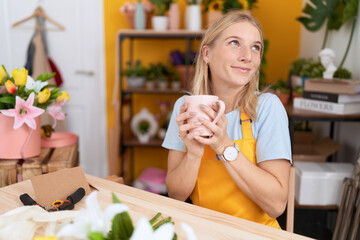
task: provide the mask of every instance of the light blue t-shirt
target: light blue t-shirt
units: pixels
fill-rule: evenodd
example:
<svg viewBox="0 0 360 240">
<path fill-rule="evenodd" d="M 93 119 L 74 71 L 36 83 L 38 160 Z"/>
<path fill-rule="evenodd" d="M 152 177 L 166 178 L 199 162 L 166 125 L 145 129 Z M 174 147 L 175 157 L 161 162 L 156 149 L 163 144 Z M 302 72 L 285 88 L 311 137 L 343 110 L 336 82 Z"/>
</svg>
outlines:
<svg viewBox="0 0 360 240">
<path fill-rule="evenodd" d="M 256 140 L 256 158 L 258 163 L 268 160 L 277 159 L 285 159 L 292 161 L 291 147 L 288 124 L 288 118 L 285 109 L 277 96 L 270 93 L 265 93 L 260 95 L 258 99 L 257 116 L 258 116 L 257 120 L 251 123 L 253 136 Z M 183 140 L 179 137 L 178 128 L 175 118 L 179 114 L 180 108 L 184 103 L 184 95 L 176 101 L 167 132 L 162 146 L 165 148 L 185 152 L 186 148 Z M 235 110 L 226 114 L 228 120 L 227 131 L 228 135 L 231 140 L 237 140 L 242 139 L 242 131 L 240 121 L 241 118 L 239 110 Z"/>
</svg>

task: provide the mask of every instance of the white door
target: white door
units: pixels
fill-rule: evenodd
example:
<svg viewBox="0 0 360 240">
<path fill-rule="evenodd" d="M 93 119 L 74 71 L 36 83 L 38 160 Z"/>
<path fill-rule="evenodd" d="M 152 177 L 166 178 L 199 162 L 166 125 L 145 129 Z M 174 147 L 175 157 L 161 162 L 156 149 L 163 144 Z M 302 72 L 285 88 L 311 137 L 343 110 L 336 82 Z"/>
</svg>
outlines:
<svg viewBox="0 0 360 240">
<path fill-rule="evenodd" d="M 64 110 L 67 115 L 66 121 L 67 131 L 76 133 L 79 137 L 80 164 L 86 173 L 101 177 L 106 176 L 108 171 L 107 164 L 106 110 L 104 60 L 103 1 L 99 0 L 0 0 L 0 64 L 4 64 L 8 70 L 24 67 L 26 52 L 28 44 L 34 31 L 35 20 L 30 20 L 14 28 L 10 27 L 13 23 L 30 16 L 39 4 L 48 16 L 65 27 L 65 31 L 56 30 L 55 26 L 46 21 L 48 50 L 49 54 L 61 73 L 64 83 L 62 88 L 68 92 L 71 99 L 66 105 Z"/>
</svg>

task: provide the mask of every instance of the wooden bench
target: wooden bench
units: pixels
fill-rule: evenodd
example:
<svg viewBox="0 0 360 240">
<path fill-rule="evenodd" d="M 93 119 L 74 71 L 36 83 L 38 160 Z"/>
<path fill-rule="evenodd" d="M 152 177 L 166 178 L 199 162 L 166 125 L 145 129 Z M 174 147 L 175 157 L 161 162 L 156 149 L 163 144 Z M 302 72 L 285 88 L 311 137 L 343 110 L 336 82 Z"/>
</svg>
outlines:
<svg viewBox="0 0 360 240">
<path fill-rule="evenodd" d="M 40 156 L 29 158 L 24 161 L 20 160 L 0 160 L 0 187 L 6 186 L 20 181 L 29 179 L 34 176 L 57 171 L 61 169 L 74 167 L 79 165 L 79 160 L 78 145 L 77 143 L 70 146 L 59 148 L 42 148 Z"/>
</svg>

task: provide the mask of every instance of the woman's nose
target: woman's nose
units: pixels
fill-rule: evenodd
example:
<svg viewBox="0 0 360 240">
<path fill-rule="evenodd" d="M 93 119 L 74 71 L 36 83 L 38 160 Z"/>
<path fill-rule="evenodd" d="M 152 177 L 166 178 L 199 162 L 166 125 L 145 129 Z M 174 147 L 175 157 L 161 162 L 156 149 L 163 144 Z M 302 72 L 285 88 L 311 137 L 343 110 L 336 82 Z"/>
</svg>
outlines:
<svg viewBox="0 0 360 240">
<path fill-rule="evenodd" d="M 244 62 L 248 62 L 250 61 L 252 56 L 251 57 L 251 53 L 250 49 L 249 49 L 245 47 L 239 49 L 239 53 L 238 60 Z"/>
</svg>

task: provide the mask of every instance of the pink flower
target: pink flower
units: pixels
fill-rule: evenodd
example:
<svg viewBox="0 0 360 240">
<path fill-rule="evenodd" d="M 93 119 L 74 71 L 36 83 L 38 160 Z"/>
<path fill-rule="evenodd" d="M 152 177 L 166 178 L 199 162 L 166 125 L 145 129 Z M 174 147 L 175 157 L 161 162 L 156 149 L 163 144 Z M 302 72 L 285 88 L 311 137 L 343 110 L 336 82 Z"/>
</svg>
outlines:
<svg viewBox="0 0 360 240">
<path fill-rule="evenodd" d="M 55 129 L 56 125 L 56 120 L 61 120 L 65 119 L 65 115 L 62 111 L 62 108 L 66 101 L 66 99 L 62 100 L 64 101 L 58 102 L 56 101 L 49 105 L 46 110 L 54 119 L 54 122 L 52 128 Z"/>
<path fill-rule="evenodd" d="M 60 102 L 54 102 L 46 108 L 47 111 L 54 119 L 61 120 L 65 119 L 65 115 L 62 111 L 62 108 L 65 102 L 65 100 L 64 100 Z"/>
<path fill-rule="evenodd" d="M 25 123 L 32 129 L 36 129 L 36 122 L 34 118 L 44 113 L 44 110 L 40 108 L 36 107 L 33 106 L 35 96 L 36 95 L 32 92 L 26 101 L 21 98 L 17 96 L 16 97 L 16 102 L 15 109 L 4 110 L 0 110 L 1 113 L 7 116 L 11 117 L 15 117 L 14 122 L 14 129 L 18 129 L 20 127 Z"/>
</svg>

